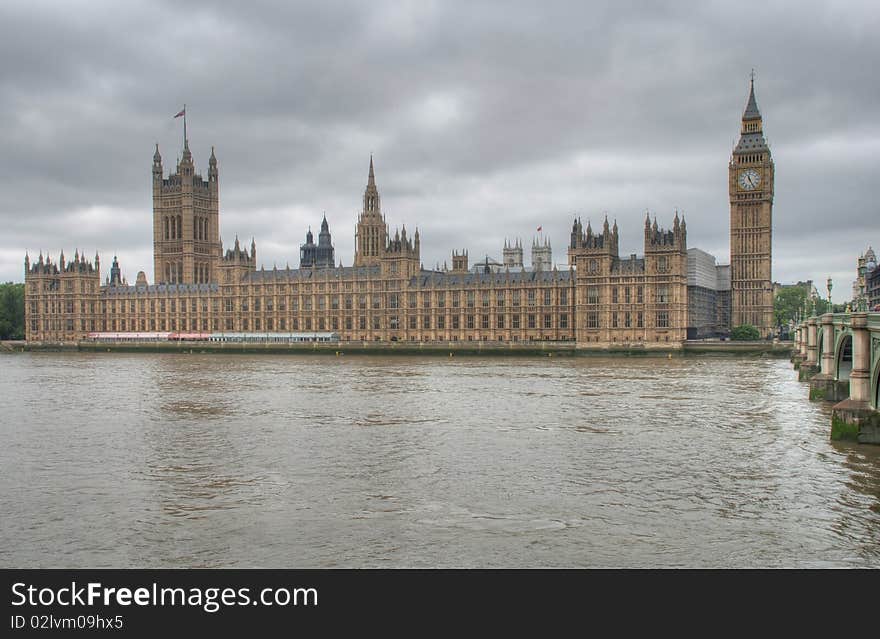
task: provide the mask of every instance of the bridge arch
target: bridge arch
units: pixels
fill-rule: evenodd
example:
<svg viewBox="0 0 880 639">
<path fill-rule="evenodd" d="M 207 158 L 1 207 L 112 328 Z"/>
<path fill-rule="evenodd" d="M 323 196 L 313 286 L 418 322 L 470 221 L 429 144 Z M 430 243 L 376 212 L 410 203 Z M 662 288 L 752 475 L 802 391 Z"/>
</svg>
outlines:
<svg viewBox="0 0 880 639">
<path fill-rule="evenodd" d="M 871 352 L 868 361 L 868 365 L 871 369 L 871 374 L 868 384 L 868 389 L 870 393 L 868 402 L 874 410 L 880 410 L 880 339 L 873 339 L 869 342 L 871 346 Z"/>
<path fill-rule="evenodd" d="M 839 381 L 845 381 L 849 380 L 853 365 L 853 345 L 852 334 L 849 332 L 844 332 L 838 339 L 835 351 L 834 378 Z"/>
<path fill-rule="evenodd" d="M 878 357 L 874 363 L 871 378 L 873 391 L 871 394 L 872 402 L 871 400 L 872 407 L 876 410 L 880 410 L 880 357 Z"/>
</svg>

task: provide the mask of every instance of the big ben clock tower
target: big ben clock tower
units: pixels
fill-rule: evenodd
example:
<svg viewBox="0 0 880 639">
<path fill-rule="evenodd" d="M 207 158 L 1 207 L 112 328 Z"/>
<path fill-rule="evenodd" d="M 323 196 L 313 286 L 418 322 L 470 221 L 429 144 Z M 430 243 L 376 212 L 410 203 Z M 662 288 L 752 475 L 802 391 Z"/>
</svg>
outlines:
<svg viewBox="0 0 880 639">
<path fill-rule="evenodd" d="M 773 312 L 773 292 L 771 271 L 772 257 L 772 213 L 774 186 L 774 166 L 769 148 L 763 136 L 762 119 L 756 103 L 754 85 L 754 72 L 752 74 L 749 98 L 742 119 L 741 137 L 732 154 L 729 166 L 731 285 L 731 327 L 747 324 L 757 327 L 763 339 L 774 330 Z"/>
</svg>

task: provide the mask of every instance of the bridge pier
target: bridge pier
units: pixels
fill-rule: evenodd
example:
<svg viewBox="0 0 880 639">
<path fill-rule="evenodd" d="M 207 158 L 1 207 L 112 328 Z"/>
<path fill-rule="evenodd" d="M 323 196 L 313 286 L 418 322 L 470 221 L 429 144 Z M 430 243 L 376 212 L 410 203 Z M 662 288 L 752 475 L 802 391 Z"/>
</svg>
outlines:
<svg viewBox="0 0 880 639">
<path fill-rule="evenodd" d="M 835 339 L 833 319 L 833 314 L 827 313 L 820 317 L 821 326 L 822 346 L 820 357 L 820 366 L 819 373 L 813 376 L 809 381 L 810 387 L 809 396 L 810 400 L 821 400 L 838 402 L 849 398 L 849 384 L 845 381 L 841 382 L 835 379 Z"/>
<path fill-rule="evenodd" d="M 808 381 L 819 372 L 817 352 L 818 347 L 817 345 L 818 339 L 817 318 L 812 317 L 807 320 L 806 358 L 799 368 L 799 381 Z"/>
<path fill-rule="evenodd" d="M 805 357 L 802 353 L 802 344 L 804 332 L 802 325 L 798 325 L 795 330 L 793 352 L 790 360 L 793 364 L 795 369 L 799 368 Z"/>
<path fill-rule="evenodd" d="M 832 439 L 849 439 L 864 443 L 880 444 L 880 411 L 873 409 L 871 405 L 871 340 L 868 328 L 868 314 L 863 312 L 851 314 L 851 324 L 853 344 L 853 363 L 849 381 L 849 397 L 834 406 L 832 412 Z"/>
<path fill-rule="evenodd" d="M 808 329 L 807 325 L 806 320 L 802 323 L 801 330 L 801 339 L 800 350 L 801 362 L 806 361 L 807 355 Z"/>
</svg>

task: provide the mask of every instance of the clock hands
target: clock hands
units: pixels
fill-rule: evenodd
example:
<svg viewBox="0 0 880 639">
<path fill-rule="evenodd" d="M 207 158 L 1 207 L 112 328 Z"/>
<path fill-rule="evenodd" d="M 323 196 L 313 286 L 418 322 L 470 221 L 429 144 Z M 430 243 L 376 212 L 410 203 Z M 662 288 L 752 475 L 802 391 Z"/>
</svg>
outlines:
<svg viewBox="0 0 880 639">
<path fill-rule="evenodd" d="M 751 190 L 757 187 L 760 181 L 760 177 L 755 171 L 751 170 L 747 170 L 742 173 L 740 177 L 740 183 L 744 189 Z"/>
</svg>

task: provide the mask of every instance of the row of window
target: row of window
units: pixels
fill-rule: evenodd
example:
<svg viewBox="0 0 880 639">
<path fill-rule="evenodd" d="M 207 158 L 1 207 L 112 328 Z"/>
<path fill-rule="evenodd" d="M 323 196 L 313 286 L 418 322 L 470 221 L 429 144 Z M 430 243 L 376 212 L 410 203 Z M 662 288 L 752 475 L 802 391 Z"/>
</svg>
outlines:
<svg viewBox="0 0 880 639">
<path fill-rule="evenodd" d="M 84 293 L 94 293 L 98 292 L 98 283 L 91 279 L 77 279 L 79 280 L 67 279 L 64 282 L 64 292 L 69 293 L 79 292 Z M 61 290 L 61 280 L 57 279 L 45 280 L 42 289 L 47 292 L 52 292 Z M 76 287 L 76 282 L 80 283 Z"/>
<path fill-rule="evenodd" d="M 120 313 L 145 313 L 149 301 L 149 313 L 165 313 L 167 308 L 172 312 L 198 312 L 200 303 L 202 313 L 208 312 L 208 298 L 161 299 L 101 300 L 101 312 Z M 288 299 L 284 297 L 264 299 L 257 297 L 252 299 L 242 298 L 236 306 L 236 299 L 228 298 L 224 299 L 224 311 L 260 312 L 264 309 L 269 312 L 278 311 L 287 311 Z M 338 310 L 340 306 L 340 295 L 317 295 L 313 301 L 312 296 L 293 297 L 289 299 L 290 311 L 327 310 Z M 634 290 L 630 287 L 622 287 L 622 297 L 617 286 L 611 288 L 611 302 L 616 303 L 644 303 L 643 287 L 639 286 Z M 357 299 L 357 309 L 364 310 L 368 307 L 378 310 L 382 309 L 383 295 L 359 295 Z M 600 287 L 588 287 L 586 304 L 597 304 L 601 302 Z M 656 289 L 656 303 L 670 303 L 669 287 L 659 285 Z M 62 301 L 44 300 L 44 313 L 62 313 Z M 385 300 L 389 309 L 401 308 L 398 294 L 388 294 Z M 355 296 L 342 296 L 342 307 L 346 310 L 354 310 Z M 498 291 L 495 296 L 496 308 L 505 308 L 506 296 L 504 291 Z M 476 300 L 472 290 L 465 297 L 465 308 L 474 308 Z M 64 313 L 74 313 L 74 300 L 64 300 Z M 490 299 L 487 293 L 480 298 L 480 307 L 490 309 Z M 534 306 L 536 299 L 535 290 L 528 290 L 527 305 Z M 522 304 L 517 290 L 511 297 L 512 307 L 518 307 Z M 460 298 L 457 291 L 452 294 L 452 308 L 460 308 Z M 561 305 L 567 305 L 568 299 L 567 291 L 561 290 L 559 296 Z M 445 295 L 437 294 L 437 308 L 445 308 Z M 547 290 L 542 297 L 544 305 L 551 305 L 551 291 Z M 211 306 L 214 313 L 219 312 L 219 298 L 211 298 Z M 95 301 L 88 301 L 89 313 L 95 314 Z M 38 310 L 37 301 L 31 301 L 31 313 L 36 314 Z M 86 314 L 87 302 L 80 300 L 80 312 Z M 431 308 L 430 297 L 423 299 L 423 308 Z M 408 308 L 417 308 L 414 297 L 409 300 Z"/>
<path fill-rule="evenodd" d="M 611 313 L 611 328 L 644 328 L 644 312 L 639 312 L 633 314 L 629 312 L 621 313 Z M 585 314 L 584 327 L 590 329 L 594 329 L 601 328 L 600 313 L 596 311 L 589 311 Z M 655 326 L 658 328 L 669 328 L 669 311 L 657 311 L 655 317 Z M 633 319 L 635 323 L 633 326 Z"/>
<path fill-rule="evenodd" d="M 624 291 L 622 297 L 624 304 L 631 304 L 635 298 L 635 303 L 640 304 L 644 303 L 644 292 L 642 286 L 634 287 L 634 292 L 632 287 L 616 287 L 611 287 L 611 303 L 617 304 L 621 301 L 620 288 Z M 601 300 L 601 287 L 595 286 L 587 287 L 587 304 L 599 304 Z M 669 303 L 671 300 L 668 286 L 657 286 L 655 290 L 655 301 L 658 303 Z"/>
<path fill-rule="evenodd" d="M 670 263 L 667 255 L 659 255 L 654 262 L 656 272 L 663 273 L 669 272 L 670 268 Z M 598 259 L 591 259 L 587 261 L 586 272 L 592 274 L 597 274 L 601 272 L 601 266 Z"/>
<path fill-rule="evenodd" d="M 499 316 L 492 323 L 488 315 L 477 316 L 467 315 L 463 319 L 456 314 L 449 323 L 443 315 L 433 319 L 429 316 L 422 317 L 420 322 L 416 316 L 409 317 L 408 326 L 410 330 L 453 329 L 523 329 L 569 329 L 568 314 L 559 314 L 558 327 L 554 326 L 553 315 L 527 314 L 524 322 L 520 314 L 509 317 Z M 263 321 L 255 317 L 252 322 L 246 317 L 241 320 L 241 330 L 299 330 L 312 331 L 339 330 L 342 325 L 347 330 L 368 330 L 383 330 L 382 317 L 373 316 L 370 321 L 364 315 L 357 318 L 347 317 L 343 319 L 337 317 L 329 318 L 291 318 L 289 322 L 286 318 L 267 318 Z M 109 320 L 81 319 L 78 326 L 80 331 L 96 331 L 99 324 L 102 331 L 115 331 L 220 330 L 221 319 L 215 317 L 209 322 L 208 318 L 180 319 L 151 318 L 136 320 Z M 43 319 L 43 331 L 60 330 L 61 322 L 56 320 Z M 394 330 L 403 328 L 400 316 L 393 316 L 388 319 L 387 329 Z M 225 330 L 235 330 L 233 318 L 226 318 L 223 323 Z M 69 318 L 63 322 L 69 332 L 75 330 L 75 321 Z M 31 330 L 36 333 L 39 329 L 39 321 L 34 317 L 31 321 Z"/>
</svg>

